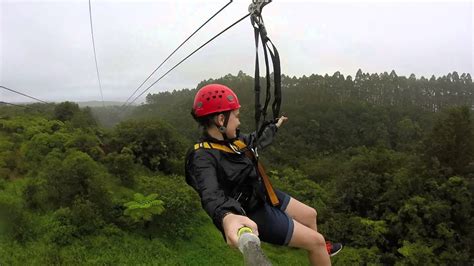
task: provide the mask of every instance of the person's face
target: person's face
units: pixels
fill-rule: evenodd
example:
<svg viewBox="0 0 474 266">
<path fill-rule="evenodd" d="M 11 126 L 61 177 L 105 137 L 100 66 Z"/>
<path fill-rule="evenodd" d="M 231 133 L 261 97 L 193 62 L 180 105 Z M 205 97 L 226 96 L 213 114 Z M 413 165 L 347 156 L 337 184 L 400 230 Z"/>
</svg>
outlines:
<svg viewBox="0 0 474 266">
<path fill-rule="evenodd" d="M 238 109 L 231 111 L 229 121 L 227 127 L 227 136 L 230 138 L 236 138 L 237 136 L 237 129 L 239 128 L 240 124 L 240 110 Z"/>
</svg>

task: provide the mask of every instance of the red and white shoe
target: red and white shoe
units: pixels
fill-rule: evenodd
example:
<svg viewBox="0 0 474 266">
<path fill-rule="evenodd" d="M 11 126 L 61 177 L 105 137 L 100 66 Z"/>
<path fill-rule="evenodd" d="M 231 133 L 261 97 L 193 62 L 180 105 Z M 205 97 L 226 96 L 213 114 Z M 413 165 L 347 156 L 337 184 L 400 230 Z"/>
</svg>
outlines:
<svg viewBox="0 0 474 266">
<path fill-rule="evenodd" d="M 333 243 L 329 241 L 326 241 L 326 247 L 327 251 L 330 256 L 334 256 L 335 255 L 341 251 L 343 247 L 341 243 Z"/>
</svg>

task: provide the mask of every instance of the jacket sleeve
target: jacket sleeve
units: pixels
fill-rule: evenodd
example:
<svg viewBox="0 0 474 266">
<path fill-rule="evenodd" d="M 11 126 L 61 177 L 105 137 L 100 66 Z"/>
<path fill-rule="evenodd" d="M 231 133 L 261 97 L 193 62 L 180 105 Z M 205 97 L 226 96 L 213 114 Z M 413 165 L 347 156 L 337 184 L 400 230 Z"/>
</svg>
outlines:
<svg viewBox="0 0 474 266">
<path fill-rule="evenodd" d="M 217 172 L 217 160 L 210 152 L 200 149 L 190 154 L 189 158 L 186 163 L 186 182 L 197 191 L 201 199 L 202 207 L 211 218 L 218 229 L 223 231 L 222 222 L 223 216 L 228 212 L 244 215 L 245 214 L 239 202 L 225 194 L 218 181 Z"/>
<path fill-rule="evenodd" d="M 268 146 L 272 143 L 278 129 L 278 128 L 274 123 L 270 123 L 272 124 L 267 125 L 262 133 L 262 134 L 258 140 L 258 144 L 257 148 L 261 150 L 262 149 Z M 251 134 L 241 134 L 242 140 L 249 146 L 254 146 L 254 143 L 256 139 L 256 132 L 252 132 Z"/>
</svg>

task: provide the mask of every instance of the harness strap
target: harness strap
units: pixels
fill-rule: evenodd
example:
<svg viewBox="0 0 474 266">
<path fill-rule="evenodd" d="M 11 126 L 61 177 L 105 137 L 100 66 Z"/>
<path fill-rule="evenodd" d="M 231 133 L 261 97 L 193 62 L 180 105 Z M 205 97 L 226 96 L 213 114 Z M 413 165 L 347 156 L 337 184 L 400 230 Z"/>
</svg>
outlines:
<svg viewBox="0 0 474 266">
<path fill-rule="evenodd" d="M 241 140 L 237 140 L 229 145 L 234 145 L 238 148 L 234 150 L 234 149 L 228 146 L 221 144 L 217 143 L 203 142 L 194 144 L 194 150 L 197 150 L 201 148 L 210 149 L 214 149 L 219 150 L 224 152 L 238 154 L 244 152 L 245 155 L 257 166 L 257 170 L 260 176 L 262 177 L 267 195 L 269 197 L 270 201 L 273 206 L 277 206 L 279 203 L 278 197 L 277 197 L 272 185 L 270 179 L 266 173 L 265 169 L 263 165 L 256 157 L 252 150 L 248 149 L 247 145 Z"/>
<path fill-rule="evenodd" d="M 271 80 L 268 53 L 269 54 L 272 62 L 273 74 L 274 98 L 272 105 L 273 118 L 274 120 L 279 117 L 281 102 L 281 70 L 280 59 L 278 51 L 273 43 L 267 35 L 267 33 L 261 13 L 261 9 L 262 7 L 272 1 L 256 1 L 251 8 L 252 13 L 251 22 L 254 29 L 256 53 L 254 87 L 255 95 L 255 116 L 256 132 L 260 133 L 265 125 L 267 112 L 267 108 L 271 99 Z M 258 52 L 259 38 L 262 42 L 262 47 L 264 54 L 266 74 L 266 95 L 263 107 L 260 102 L 260 94 L 261 90 Z M 260 136 L 260 134 L 257 134 L 257 143 Z M 260 120 L 263 117 L 262 125 Z"/>
<path fill-rule="evenodd" d="M 258 27 L 254 26 L 255 42 L 256 49 L 255 70 L 254 84 L 255 100 L 255 121 L 256 129 L 258 132 L 260 125 L 260 119 L 263 111 L 261 106 L 260 99 L 260 92 L 261 88 L 260 83 L 259 60 L 258 55 L 259 33 Z M 251 18 L 254 19 L 254 17 Z"/>
<path fill-rule="evenodd" d="M 248 150 L 245 153 L 246 156 L 256 162 L 258 171 L 263 180 L 266 192 L 270 199 L 270 201 L 273 206 L 277 206 L 279 203 L 278 197 L 277 197 L 272 185 L 270 179 L 266 173 L 265 169 L 260 161 L 256 159 L 255 155 L 252 151 Z"/>
</svg>

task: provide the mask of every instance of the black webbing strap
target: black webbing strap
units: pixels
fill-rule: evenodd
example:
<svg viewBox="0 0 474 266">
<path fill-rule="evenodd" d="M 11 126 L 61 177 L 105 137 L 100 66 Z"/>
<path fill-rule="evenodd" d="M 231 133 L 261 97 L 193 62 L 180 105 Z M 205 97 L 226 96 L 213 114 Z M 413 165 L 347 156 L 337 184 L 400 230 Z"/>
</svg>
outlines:
<svg viewBox="0 0 474 266">
<path fill-rule="evenodd" d="M 274 78 L 274 100 L 272 106 L 273 115 L 273 119 L 277 119 L 279 116 L 281 104 L 281 99 L 282 95 L 281 90 L 281 68 L 280 59 L 278 51 L 269 38 L 268 40 L 272 46 L 274 53 L 269 49 L 273 64 Z M 268 44 L 267 42 L 267 46 L 268 48 Z"/>
<path fill-rule="evenodd" d="M 225 111 L 227 112 L 223 112 L 223 113 L 225 117 L 224 123 L 222 127 L 218 127 L 220 132 L 222 135 L 224 139 L 224 140 L 228 140 L 229 139 L 226 134 L 226 130 L 229 120 L 231 111 Z"/>
<path fill-rule="evenodd" d="M 264 29 L 259 31 L 261 39 L 262 39 L 262 43 L 264 54 L 265 63 L 266 71 L 266 95 L 264 107 L 263 106 L 262 113 L 263 121 L 266 121 L 266 118 L 268 105 L 271 99 L 271 85 L 270 72 L 268 58 L 268 51 L 267 53 L 268 48 L 267 41 L 269 40 L 266 33 L 265 29 L 263 28 Z M 260 18 L 262 23 L 264 26 L 263 19 L 264 18 Z"/>
<path fill-rule="evenodd" d="M 261 113 L 262 111 L 260 101 L 260 89 L 261 91 L 260 84 L 259 63 L 258 54 L 259 32 L 258 27 L 257 29 L 254 24 L 255 45 L 256 47 L 255 74 L 254 82 L 255 102 L 255 116 L 256 130 L 259 130 Z M 253 16 L 251 17 L 252 21 L 252 25 L 253 23 Z"/>
<path fill-rule="evenodd" d="M 264 126 L 269 125 L 266 120 L 267 110 L 271 97 L 271 81 L 268 54 L 269 53 L 271 58 L 274 74 L 273 87 L 274 85 L 274 99 L 272 104 L 273 120 L 277 119 L 279 115 L 281 103 L 281 71 L 279 54 L 275 46 L 268 37 L 261 14 L 261 8 L 267 3 L 262 4 L 259 8 L 252 11 L 251 20 L 254 29 L 256 53 L 254 87 L 255 93 L 255 116 L 257 139 L 263 131 Z M 266 92 L 265 103 L 263 109 L 260 101 L 260 93 L 261 89 L 260 82 L 259 68 L 258 49 L 259 39 L 261 39 L 264 53 L 266 70 Z M 264 120 L 260 123 L 261 116 Z M 270 48 L 269 42 L 272 47 Z"/>
</svg>

